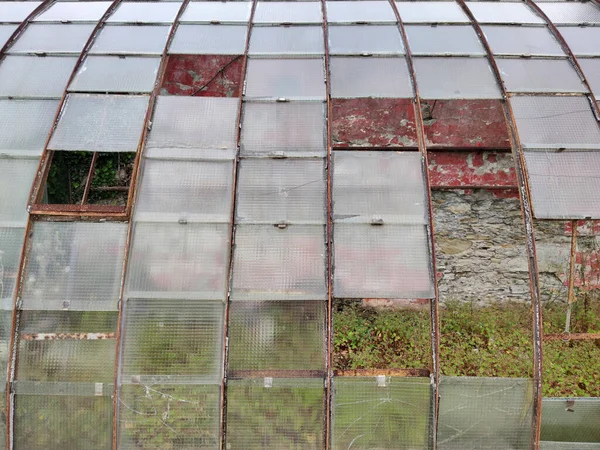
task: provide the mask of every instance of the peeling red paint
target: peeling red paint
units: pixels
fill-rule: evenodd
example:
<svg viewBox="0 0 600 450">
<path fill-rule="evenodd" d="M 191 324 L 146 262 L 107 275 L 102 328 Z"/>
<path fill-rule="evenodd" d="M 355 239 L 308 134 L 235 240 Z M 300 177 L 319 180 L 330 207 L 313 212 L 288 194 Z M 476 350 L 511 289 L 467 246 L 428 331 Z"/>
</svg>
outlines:
<svg viewBox="0 0 600 450">
<path fill-rule="evenodd" d="M 510 142 L 501 100 L 421 100 L 424 123 L 424 128 L 428 148 L 465 148 L 510 149 Z"/>
<path fill-rule="evenodd" d="M 381 99 L 361 98 L 359 99 L 332 99 L 332 138 L 334 147 L 405 147 L 414 148 L 418 147 L 417 140 L 414 105 L 411 99 Z"/>
<path fill-rule="evenodd" d="M 600 236 L 600 220 L 577 220 L 577 236 Z M 572 232 L 572 225 L 570 221 L 567 221 L 565 227 L 565 235 L 571 236 Z"/>
<path fill-rule="evenodd" d="M 161 94 L 168 95 L 215 97 L 237 97 L 241 96 L 243 57 L 239 55 L 169 55 L 165 75 L 161 89 Z"/>
</svg>

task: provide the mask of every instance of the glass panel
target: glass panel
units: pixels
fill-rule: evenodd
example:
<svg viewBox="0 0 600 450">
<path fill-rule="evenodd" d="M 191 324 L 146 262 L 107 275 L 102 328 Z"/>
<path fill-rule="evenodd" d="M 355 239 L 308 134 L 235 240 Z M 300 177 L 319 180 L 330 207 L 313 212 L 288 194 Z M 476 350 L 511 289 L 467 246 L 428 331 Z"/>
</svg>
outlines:
<svg viewBox="0 0 600 450">
<path fill-rule="evenodd" d="M 81 21 L 94 22 L 99 21 L 110 6 L 112 2 L 108 1 L 94 1 L 92 2 L 59 2 L 54 4 L 47 10 L 33 20 L 39 22 L 74 22 Z"/>
<path fill-rule="evenodd" d="M 229 256 L 229 226 L 225 224 L 183 224 L 138 222 L 135 226 L 135 232 L 130 257 L 127 286 L 128 297 L 218 300 L 224 300 Z"/>
<path fill-rule="evenodd" d="M 356 23 L 375 22 L 396 23 L 397 19 L 389 2 L 385 1 L 370 1 L 366 2 L 348 1 L 326 1 L 327 13 L 327 18 L 328 22 L 343 23 Z"/>
<path fill-rule="evenodd" d="M 405 58 L 371 58 L 349 57 L 331 57 L 330 62 L 331 84 L 331 97 L 338 98 L 381 97 L 393 98 L 412 97 L 413 93 Z"/>
<path fill-rule="evenodd" d="M 0 100 L 0 123 L 2 123 L 2 133 L 0 133 L 0 154 L 9 151 L 26 151 L 26 153 L 41 154 L 54 119 L 59 102 L 58 100 Z"/>
<path fill-rule="evenodd" d="M 444 55 L 464 54 L 475 55 L 485 55 L 485 52 L 474 29 L 470 26 L 422 26 L 412 25 L 405 28 L 410 47 L 413 55 L 423 54 Z"/>
<path fill-rule="evenodd" d="M 22 159 L 0 158 L 0 223 L 11 222 L 25 225 L 28 215 L 26 208 L 32 183 L 37 171 L 38 161 L 34 159 Z"/>
<path fill-rule="evenodd" d="M 304 223 L 325 224 L 325 209 L 326 189 L 324 161 L 320 159 L 305 160 L 243 159 L 240 163 L 237 193 L 238 197 L 236 211 L 236 223 L 257 223 L 272 224 L 284 222 L 289 223 Z"/>
<path fill-rule="evenodd" d="M 296 302 L 274 301 L 264 302 L 233 302 L 230 307 L 229 346 L 228 368 L 230 372 L 240 371 L 289 370 L 325 370 L 325 343 L 326 303 L 322 301 L 300 301 Z"/>
<path fill-rule="evenodd" d="M 2 1 L 0 4 L 0 17 L 2 18 L 2 22 L 16 22 L 20 23 L 25 20 L 30 13 L 42 3 L 41 1 L 14 2 L 6 1 Z"/>
<path fill-rule="evenodd" d="M 91 54 L 112 53 L 158 54 L 163 54 L 170 28 L 169 26 L 147 26 L 107 25 L 102 30 L 96 39 L 90 51 Z"/>
<path fill-rule="evenodd" d="M 544 20 L 536 15 L 528 6 L 522 3 L 502 3 L 480 2 L 469 2 L 466 3 L 477 21 L 483 24 L 486 23 L 529 24 L 545 24 Z"/>
<path fill-rule="evenodd" d="M 569 46 L 573 53 L 577 56 L 600 56 L 600 48 L 597 44 L 600 40 L 600 27 L 559 27 L 559 31 Z"/>
<path fill-rule="evenodd" d="M 432 281 L 428 239 L 426 227 L 417 225 L 392 225 L 376 226 L 364 224 L 337 224 L 334 228 L 334 293 L 337 298 L 430 298 L 434 295 Z"/>
<path fill-rule="evenodd" d="M 123 2 L 111 16 L 107 19 L 107 23 L 116 23 L 120 22 L 129 23 L 171 23 L 175 18 L 181 6 L 181 2 Z"/>
<path fill-rule="evenodd" d="M 483 26 L 482 29 L 490 46 L 493 53 L 497 55 L 524 55 L 547 56 L 565 56 L 559 44 L 546 27 L 499 26 Z"/>
<path fill-rule="evenodd" d="M 2 265 L 2 271 L 0 271 L 0 298 L 5 309 L 11 309 L 13 302 L 13 296 L 19 269 L 20 260 L 25 231 L 24 225 L 23 228 L 12 228 L 0 227 L 0 262 Z M 5 357 L 8 357 L 8 352 Z"/>
<path fill-rule="evenodd" d="M 596 425 L 600 420 L 600 398 L 543 398 L 542 403 L 542 429 L 541 434 L 542 444 L 540 448 L 545 449 L 580 449 L 584 450 L 600 448 L 600 430 Z"/>
<path fill-rule="evenodd" d="M 511 102 L 521 142 L 524 147 L 535 148 L 600 148 L 600 132 L 589 103 L 585 97 L 519 96 L 511 97 Z"/>
<path fill-rule="evenodd" d="M 122 382 L 126 384 L 154 384 L 158 382 L 167 384 L 186 383 L 221 383 L 222 369 L 224 304 L 220 302 L 192 301 L 188 300 L 128 299 L 125 310 L 122 363 Z"/>
<path fill-rule="evenodd" d="M 83 62 L 76 75 L 69 87 L 69 91 L 100 92 L 148 93 L 153 90 L 161 59 L 156 57 L 93 56 L 88 56 Z"/>
<path fill-rule="evenodd" d="M 249 51 L 249 55 L 275 55 L 280 54 L 291 55 L 320 55 L 324 54 L 324 41 L 322 27 L 304 26 L 298 27 L 256 27 L 252 29 Z"/>
<path fill-rule="evenodd" d="M 333 25 L 328 27 L 329 51 L 330 55 L 361 54 L 402 54 L 405 52 L 403 42 L 397 26 L 371 26 L 365 25 L 337 26 Z"/>
<path fill-rule="evenodd" d="M 600 9 L 597 5 L 590 3 L 542 3 L 538 6 L 548 17 L 554 24 L 595 24 L 600 23 Z"/>
<path fill-rule="evenodd" d="M 254 23 L 272 23 L 276 24 L 281 23 L 315 23 L 322 24 L 323 20 L 322 16 L 321 3 L 312 1 L 295 3 L 293 2 L 282 2 L 258 1 L 253 19 Z"/>
<path fill-rule="evenodd" d="M 12 25 L 2 24 L 4 25 L 0 25 L 0 47 L 4 46 L 5 44 L 10 38 L 15 30 L 17 29 L 18 25 Z M 4 12 L 3 6 L 8 2 L 3 2 L 3 3 L 0 7 L 0 11 L 2 11 L 2 15 Z"/>
<path fill-rule="evenodd" d="M 600 59 L 579 58 L 579 63 L 589 83 L 593 93 L 596 97 L 600 97 Z"/>
<path fill-rule="evenodd" d="M 587 92 L 586 88 L 571 64 L 568 60 L 546 60 L 498 59 L 497 62 L 503 81 L 506 87 L 507 91 L 518 92 Z M 552 77 L 547 75 L 552 73 Z"/>
<path fill-rule="evenodd" d="M 75 53 L 79 55 L 94 29 L 94 25 L 90 24 L 38 24 L 34 23 L 26 28 L 24 32 L 10 49 L 10 53 L 42 52 L 47 53 Z"/>
<path fill-rule="evenodd" d="M 334 222 L 423 224 L 427 223 L 425 184 L 422 169 L 422 158 L 418 152 L 358 152 L 336 151 L 333 157 L 333 218 Z"/>
<path fill-rule="evenodd" d="M 98 95 L 80 94 L 69 94 L 57 126 L 50 141 L 49 148 L 55 150 L 69 150 L 78 151 L 82 150 L 108 152 L 136 152 L 139 144 L 143 129 L 145 116 L 149 100 L 149 96 Z"/>
<path fill-rule="evenodd" d="M 264 155 L 281 154 L 303 156 L 325 156 L 325 141 L 326 125 L 324 103 L 306 103 L 294 102 L 292 103 L 245 103 L 242 126 L 241 143 L 241 155 Z"/>
<path fill-rule="evenodd" d="M 350 448 L 359 450 L 378 449 L 425 449 L 429 448 L 429 432 L 431 416 L 431 387 L 429 378 L 371 377 L 334 377 L 333 409 L 332 414 L 333 435 L 332 450 L 346 450 Z"/>
<path fill-rule="evenodd" d="M 203 22 L 240 23 L 249 21 L 252 4 L 251 2 L 223 2 L 201 1 L 192 1 L 187 6 L 181 18 L 181 22 Z"/>
<path fill-rule="evenodd" d="M 421 98 L 439 99 L 461 98 L 465 99 L 478 98 L 484 99 L 491 98 L 501 98 L 501 94 L 487 59 L 483 58 L 463 58 L 459 57 L 449 58 L 421 58 L 415 57 L 413 61 Z"/>
<path fill-rule="evenodd" d="M 61 98 L 76 62 L 77 57 L 61 57 L 7 56 L 0 66 L 0 96 L 6 97 L 41 98 Z"/>
<path fill-rule="evenodd" d="M 247 74 L 245 94 L 246 98 L 265 99 L 281 98 L 294 99 L 313 99 L 318 100 L 325 99 L 324 60 L 320 59 L 248 59 Z M 309 3 L 298 3 L 298 5 Z"/>
<path fill-rule="evenodd" d="M 453 1 L 437 1 L 433 2 L 427 1 L 411 1 L 409 2 L 396 2 L 399 13 L 404 23 L 470 23 L 470 20 L 458 4 Z"/>
<path fill-rule="evenodd" d="M 231 300 L 321 300 L 326 298 L 325 271 L 325 231 L 323 226 L 313 225 L 291 225 L 284 228 L 265 225 L 239 225 L 236 230 L 234 256 L 234 264 Z"/>
<path fill-rule="evenodd" d="M 239 55 L 244 53 L 246 44 L 247 32 L 247 26 L 225 25 L 189 25 L 181 24 L 177 29 L 172 43 L 169 50 L 170 54 L 228 54 Z"/>
<path fill-rule="evenodd" d="M 127 228 L 126 223 L 50 222 L 36 222 L 33 229 L 22 293 L 23 309 L 74 310 L 116 310 L 119 297 Z"/>
</svg>

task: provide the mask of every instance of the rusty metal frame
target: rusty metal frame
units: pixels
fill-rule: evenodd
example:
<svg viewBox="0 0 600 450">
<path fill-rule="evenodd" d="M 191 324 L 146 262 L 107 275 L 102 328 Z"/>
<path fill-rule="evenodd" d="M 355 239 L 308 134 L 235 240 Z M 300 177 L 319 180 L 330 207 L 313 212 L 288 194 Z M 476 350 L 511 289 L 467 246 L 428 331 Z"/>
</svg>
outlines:
<svg viewBox="0 0 600 450">
<path fill-rule="evenodd" d="M 337 377 L 371 377 L 380 375 L 396 377 L 413 378 L 419 377 L 424 378 L 424 377 L 429 378 L 432 372 L 426 369 L 414 369 L 408 368 L 406 369 L 366 369 L 344 370 L 334 370 L 334 375 Z"/>
</svg>

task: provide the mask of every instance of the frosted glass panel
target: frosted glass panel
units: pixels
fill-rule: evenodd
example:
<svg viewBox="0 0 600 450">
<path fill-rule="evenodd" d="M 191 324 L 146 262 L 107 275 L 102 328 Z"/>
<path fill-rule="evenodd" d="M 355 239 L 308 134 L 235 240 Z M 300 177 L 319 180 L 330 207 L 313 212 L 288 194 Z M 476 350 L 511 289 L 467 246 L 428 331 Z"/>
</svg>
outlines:
<svg viewBox="0 0 600 450">
<path fill-rule="evenodd" d="M 0 100 L 0 123 L 2 123 L 2 133 L 0 133 L 0 154 L 9 151 L 25 151 L 34 154 L 41 154 L 54 119 L 59 101 L 55 100 Z"/>
<path fill-rule="evenodd" d="M 89 2 L 58 2 L 53 5 L 43 13 L 33 20 L 43 22 L 66 22 L 64 21 L 76 22 L 80 21 L 95 22 L 99 21 L 103 15 L 108 9 L 112 2 L 108 1 L 91 1 Z"/>
<path fill-rule="evenodd" d="M 477 21 L 481 23 L 532 24 L 541 24 L 545 23 L 543 19 L 535 14 L 532 9 L 522 3 L 509 3 L 473 2 L 466 2 L 469 8 Z"/>
<path fill-rule="evenodd" d="M 299 27 L 255 27 L 252 31 L 249 50 L 249 55 L 320 55 L 324 54 L 324 43 L 322 27 L 304 26 Z"/>
<path fill-rule="evenodd" d="M 546 60 L 498 59 L 497 63 L 504 83 L 508 92 L 587 92 L 586 88 L 571 64 L 568 60 Z M 552 73 L 552 77 L 547 75 Z"/>
<path fill-rule="evenodd" d="M 34 23 L 26 28 L 24 32 L 10 49 L 10 53 L 40 52 L 51 53 L 75 53 L 79 55 L 94 29 L 94 25 L 90 24 L 42 24 Z"/>
<path fill-rule="evenodd" d="M 38 98 L 61 98 L 76 62 L 77 57 L 61 57 L 7 56 L 0 65 L 0 96 L 5 97 Z"/>
<path fill-rule="evenodd" d="M 0 227 L 0 251 L 2 251 L 2 262 L 3 270 L 0 274 L 0 299 L 5 307 L 5 309 L 11 308 L 14 300 L 13 296 L 18 274 L 23 242 L 25 234 L 25 223 L 22 228 L 12 227 Z M 8 348 L 8 342 L 6 342 L 4 348 Z M 2 378 L 5 379 L 6 375 Z"/>
<path fill-rule="evenodd" d="M 16 22 L 20 23 L 27 18 L 27 16 L 36 8 L 42 3 L 39 1 L 25 2 L 16 2 L 4 1 L 0 3 L 0 16 L 3 22 Z"/>
<path fill-rule="evenodd" d="M 9 222 L 24 225 L 28 217 L 26 208 L 28 200 L 32 182 L 37 171 L 38 161 L 33 159 L 0 158 L 0 223 Z M 0 252 L 0 261 L 2 255 Z"/>
<path fill-rule="evenodd" d="M 600 23 L 600 9 L 597 4 L 589 3 L 541 3 L 539 6 L 552 22 L 556 24 L 596 24 Z"/>
<path fill-rule="evenodd" d="M 480 42 L 478 37 L 474 30 L 471 26 L 428 26 L 408 25 L 405 28 L 411 51 L 413 55 L 425 54 L 432 55 L 453 55 L 457 54 L 466 55 L 485 55 L 484 49 Z"/>
<path fill-rule="evenodd" d="M 181 22 L 210 22 L 233 23 L 239 23 L 248 22 L 252 6 L 252 2 L 226 2 L 192 1 L 187 6 L 181 18 Z"/>
<path fill-rule="evenodd" d="M 429 1 L 413 1 L 409 2 L 395 2 L 404 23 L 471 23 L 468 17 L 456 2 L 440 1 L 431 2 Z"/>
<path fill-rule="evenodd" d="M 107 19 L 107 23 L 171 23 L 175 18 L 181 6 L 181 2 L 123 2 L 111 16 Z"/>
<path fill-rule="evenodd" d="M 244 54 L 246 44 L 247 30 L 247 26 L 237 25 L 190 25 L 182 24 L 177 29 L 172 43 L 169 50 L 170 54 L 217 54 L 221 55 L 228 54 L 239 55 Z"/>
<path fill-rule="evenodd" d="M 385 1 L 371 1 L 326 1 L 327 15 L 328 22 L 341 23 L 355 23 L 359 22 L 376 23 L 396 23 L 397 19 L 389 2 Z"/>
<path fill-rule="evenodd" d="M 493 53 L 497 55 L 525 55 L 548 56 L 561 56 L 565 55 L 557 41 L 546 27 L 494 26 L 484 26 L 482 28 L 484 33 Z"/>
<path fill-rule="evenodd" d="M 159 55 L 163 54 L 170 28 L 169 26 L 140 26 L 118 25 L 107 25 L 102 30 L 93 45 L 90 52 L 91 54 L 116 53 L 154 54 Z"/>
<path fill-rule="evenodd" d="M 4 24 L 0 26 L 0 47 L 4 46 L 5 44 L 12 35 L 15 30 L 17 29 L 18 25 L 14 24 L 15 25 Z M 2 7 L 0 5 L 0 12 Z M 8 2 L 3 2 L 6 3 Z"/>
<path fill-rule="evenodd" d="M 583 58 L 579 58 L 578 61 L 585 75 L 590 86 L 592 91 L 597 99 L 600 97 L 600 59 Z"/>
<path fill-rule="evenodd" d="M 377 26 L 359 25 L 339 26 L 332 25 L 328 27 L 329 51 L 330 55 L 387 54 L 403 54 L 405 50 L 399 30 L 395 24 L 391 26 L 387 25 Z"/>
<path fill-rule="evenodd" d="M 321 24 L 323 20 L 322 17 L 321 3 L 312 1 L 302 2 L 282 2 L 258 1 L 254 17 L 254 23 L 258 24 L 263 23 L 271 23 L 275 24 L 282 23 L 317 23 Z"/>
<path fill-rule="evenodd" d="M 600 55 L 600 48 L 597 43 L 600 42 L 600 27 L 587 27 L 583 28 L 579 27 L 559 27 L 559 31 L 573 52 L 577 56 L 596 56 Z"/>
</svg>

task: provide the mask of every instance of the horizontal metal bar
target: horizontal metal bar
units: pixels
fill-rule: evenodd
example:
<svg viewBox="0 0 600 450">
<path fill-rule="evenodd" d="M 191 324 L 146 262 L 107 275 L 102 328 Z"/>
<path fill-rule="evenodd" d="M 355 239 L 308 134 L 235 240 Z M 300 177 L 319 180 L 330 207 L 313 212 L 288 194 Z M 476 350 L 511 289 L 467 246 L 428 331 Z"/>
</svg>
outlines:
<svg viewBox="0 0 600 450">
<path fill-rule="evenodd" d="M 344 370 L 335 370 L 333 375 L 340 377 L 372 377 L 380 375 L 400 377 L 429 377 L 431 373 L 429 369 L 412 369 L 408 368 L 406 369 L 366 369 Z"/>
<path fill-rule="evenodd" d="M 565 341 L 578 340 L 600 340 L 600 333 L 561 333 L 559 334 L 548 334 L 544 335 L 543 340 L 546 341 L 556 341 L 561 340 Z"/>
<path fill-rule="evenodd" d="M 111 332 L 107 333 L 22 333 L 20 336 L 21 340 L 30 341 L 38 341 L 61 340 L 104 340 L 115 339 L 117 333 Z"/>
<path fill-rule="evenodd" d="M 323 378 L 326 374 L 326 370 L 233 370 L 234 371 L 229 370 L 227 377 L 229 379 L 237 379 L 260 378 L 270 377 L 273 378 Z"/>
</svg>

